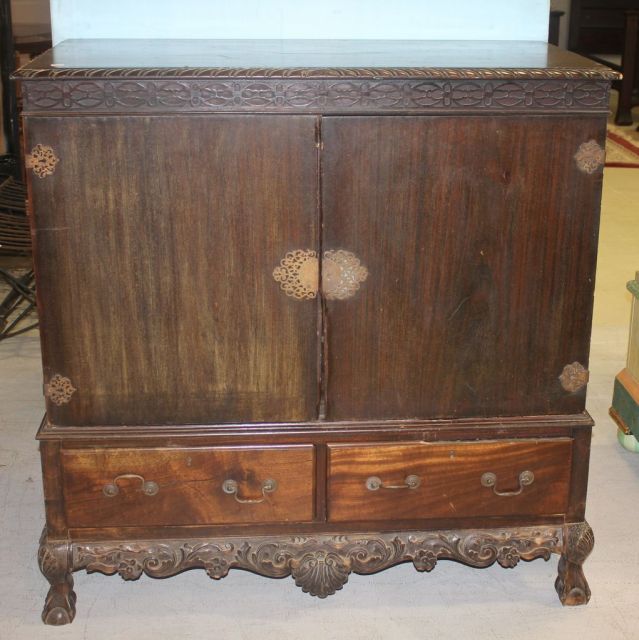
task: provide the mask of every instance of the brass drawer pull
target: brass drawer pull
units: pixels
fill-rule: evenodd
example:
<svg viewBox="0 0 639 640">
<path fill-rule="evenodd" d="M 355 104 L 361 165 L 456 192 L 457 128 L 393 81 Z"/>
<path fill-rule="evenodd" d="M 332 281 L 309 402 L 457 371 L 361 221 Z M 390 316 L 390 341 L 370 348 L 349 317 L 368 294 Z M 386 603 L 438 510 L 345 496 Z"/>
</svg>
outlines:
<svg viewBox="0 0 639 640">
<path fill-rule="evenodd" d="M 106 497 L 113 497 L 119 494 L 120 490 L 117 482 L 121 479 L 128 479 L 132 478 L 141 480 L 142 486 L 142 491 L 145 495 L 152 496 L 156 495 L 159 491 L 159 485 L 153 481 L 146 481 L 142 476 L 135 474 L 123 474 L 118 476 L 110 483 L 104 485 L 103 492 Z"/>
<path fill-rule="evenodd" d="M 416 475 L 407 475 L 402 485 L 392 485 L 384 484 L 380 478 L 376 476 L 369 477 L 366 481 L 366 488 L 371 491 L 376 491 L 380 489 L 417 489 L 421 483 L 420 477 Z"/>
<path fill-rule="evenodd" d="M 481 484 L 485 487 L 492 488 L 495 494 L 499 496 L 515 496 L 521 494 L 525 486 L 530 486 L 534 481 L 534 475 L 532 471 L 527 470 L 520 473 L 519 478 L 519 489 L 515 491 L 503 492 L 498 491 L 496 487 L 497 483 L 497 475 L 491 472 L 484 473 L 481 477 Z"/>
<path fill-rule="evenodd" d="M 267 479 L 263 481 L 261 485 L 262 497 L 255 499 L 246 499 L 238 497 L 238 482 L 232 479 L 226 479 L 222 485 L 222 490 L 226 493 L 233 496 L 238 503 L 245 504 L 256 504 L 264 502 L 266 498 L 266 494 L 275 492 L 278 486 L 276 481 L 272 479 Z"/>
</svg>

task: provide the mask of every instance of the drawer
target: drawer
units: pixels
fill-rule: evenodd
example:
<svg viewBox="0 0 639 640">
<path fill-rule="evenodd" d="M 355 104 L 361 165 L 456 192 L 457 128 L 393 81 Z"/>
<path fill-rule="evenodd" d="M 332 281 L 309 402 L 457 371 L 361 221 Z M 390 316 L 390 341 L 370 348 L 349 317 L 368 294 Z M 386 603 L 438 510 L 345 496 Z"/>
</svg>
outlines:
<svg viewBox="0 0 639 640">
<path fill-rule="evenodd" d="M 88 449 L 62 450 L 64 504 L 69 527 L 91 527 L 165 525 L 182 525 L 311 521 L 314 514 L 314 448 L 310 445 L 283 447 L 156 448 Z"/>
<path fill-rule="evenodd" d="M 351 521 L 411 520 L 417 519 L 483 516 L 549 515 L 564 513 L 568 506 L 572 439 L 502 441 L 349 445 L 329 445 L 328 518 L 332 522 Z"/>
</svg>

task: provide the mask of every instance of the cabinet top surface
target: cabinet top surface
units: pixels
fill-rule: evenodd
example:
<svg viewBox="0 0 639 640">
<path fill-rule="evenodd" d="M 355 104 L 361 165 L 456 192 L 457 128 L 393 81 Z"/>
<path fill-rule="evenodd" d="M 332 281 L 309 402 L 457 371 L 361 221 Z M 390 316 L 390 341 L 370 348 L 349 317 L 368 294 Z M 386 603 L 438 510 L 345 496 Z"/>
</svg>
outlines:
<svg viewBox="0 0 639 640">
<path fill-rule="evenodd" d="M 488 79 L 493 78 L 575 78 L 612 79 L 618 75 L 609 68 L 572 53 L 541 42 L 498 41 L 278 40 L 65 40 L 14 73 L 19 79 L 160 77 L 168 78 L 203 77 L 372 78 L 401 77 Z"/>
</svg>

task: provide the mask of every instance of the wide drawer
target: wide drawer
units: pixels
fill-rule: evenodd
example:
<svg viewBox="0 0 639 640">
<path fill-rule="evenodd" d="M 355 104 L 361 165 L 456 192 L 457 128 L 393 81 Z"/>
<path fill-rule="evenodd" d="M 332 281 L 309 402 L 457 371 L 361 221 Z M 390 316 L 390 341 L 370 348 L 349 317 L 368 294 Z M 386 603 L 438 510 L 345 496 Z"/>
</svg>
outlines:
<svg viewBox="0 0 639 640">
<path fill-rule="evenodd" d="M 559 514 L 566 511 L 568 504 L 572 443 L 571 439 L 428 443 L 345 445 L 329 445 L 328 496 L 328 517 L 330 521 L 372 521 L 481 516 L 542 515 Z"/>
<path fill-rule="evenodd" d="M 310 445 L 284 447 L 159 448 L 84 449 L 62 450 L 63 490 L 68 527 L 91 527 L 161 525 L 181 525 L 305 521 L 312 521 L 314 513 L 314 448 Z"/>
</svg>

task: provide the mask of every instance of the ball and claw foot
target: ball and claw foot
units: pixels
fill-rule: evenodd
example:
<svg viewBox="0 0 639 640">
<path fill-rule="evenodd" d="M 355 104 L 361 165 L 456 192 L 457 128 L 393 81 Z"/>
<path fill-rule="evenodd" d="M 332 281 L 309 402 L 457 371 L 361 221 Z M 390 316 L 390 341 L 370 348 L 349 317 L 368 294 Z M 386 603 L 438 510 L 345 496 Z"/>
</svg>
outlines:
<svg viewBox="0 0 639 640">
<path fill-rule="evenodd" d="M 45 530 L 41 538 L 38 559 L 41 572 L 51 585 L 46 598 L 42 616 L 44 624 L 58 626 L 71 623 L 75 616 L 76 595 L 73 588 L 72 568 L 70 564 L 69 542 L 65 541 L 49 541 Z"/>
<path fill-rule="evenodd" d="M 589 601 L 591 593 L 582 568 L 583 563 L 591 551 L 594 545 L 594 536 L 592 530 L 587 522 L 567 525 L 565 529 L 564 549 L 558 565 L 558 576 L 555 583 L 556 590 L 563 605 L 570 606 L 583 605 Z"/>
<path fill-rule="evenodd" d="M 59 626 L 72 623 L 76 612 L 75 606 L 76 600 L 76 595 L 72 588 L 73 586 L 73 581 L 70 575 L 67 580 L 62 584 L 51 586 L 47 595 L 42 615 L 43 622 L 48 625 Z"/>
</svg>

